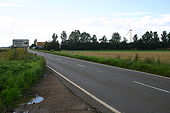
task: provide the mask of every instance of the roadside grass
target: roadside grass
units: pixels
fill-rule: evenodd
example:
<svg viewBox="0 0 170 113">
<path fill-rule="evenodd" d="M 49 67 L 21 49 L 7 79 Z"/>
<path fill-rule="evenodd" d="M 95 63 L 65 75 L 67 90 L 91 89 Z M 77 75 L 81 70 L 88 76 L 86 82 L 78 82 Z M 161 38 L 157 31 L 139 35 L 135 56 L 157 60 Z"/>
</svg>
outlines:
<svg viewBox="0 0 170 113">
<path fill-rule="evenodd" d="M 61 50 L 64 52 L 170 52 L 170 50 Z"/>
<path fill-rule="evenodd" d="M 32 54 L 26 52 L 28 51 L 18 48 L 20 49 L 15 50 L 11 49 L 7 51 L 0 55 L 0 112 L 3 113 L 7 112 L 12 108 L 16 106 L 22 99 L 25 91 L 30 90 L 30 86 L 40 78 L 44 72 L 45 66 L 45 61 L 43 57 L 35 56 Z"/>
<path fill-rule="evenodd" d="M 137 53 L 138 55 L 139 60 L 143 60 L 143 61 L 148 58 L 153 58 L 157 60 L 158 58 L 161 62 L 166 63 L 170 63 L 170 51 L 168 51 L 152 50 L 154 51 L 150 50 L 140 51 L 136 50 L 132 51 L 133 50 L 111 50 L 109 51 L 105 50 L 107 51 L 102 50 L 90 51 L 73 51 L 63 50 L 65 51 L 61 51 L 61 53 L 72 54 L 78 54 L 88 56 L 95 56 L 100 57 L 111 58 L 120 57 L 121 59 L 125 59 L 134 58 Z"/>
<path fill-rule="evenodd" d="M 0 48 L 0 53 L 8 50 L 8 48 Z"/>
<path fill-rule="evenodd" d="M 101 57 L 93 56 L 89 56 L 77 54 L 71 54 L 55 51 L 45 51 L 41 50 L 41 52 L 44 52 L 57 55 L 65 56 L 80 59 L 95 62 L 119 67 L 124 68 L 135 70 L 151 73 L 156 74 L 163 76 L 170 77 L 170 63 L 161 63 L 159 59 L 155 60 L 155 59 L 151 57 L 147 57 L 143 60 L 139 60 L 139 57 L 137 53 L 134 57 L 132 57 L 127 59 L 123 59 L 119 57 L 111 58 Z"/>
<path fill-rule="evenodd" d="M 29 55 L 26 49 L 22 48 L 14 48 L 12 49 L 8 49 L 2 52 L 0 52 L 0 61 L 4 60 L 2 61 L 6 60 L 4 61 L 11 60 L 20 60 L 28 58 L 28 54 L 29 56 L 30 54 Z"/>
</svg>

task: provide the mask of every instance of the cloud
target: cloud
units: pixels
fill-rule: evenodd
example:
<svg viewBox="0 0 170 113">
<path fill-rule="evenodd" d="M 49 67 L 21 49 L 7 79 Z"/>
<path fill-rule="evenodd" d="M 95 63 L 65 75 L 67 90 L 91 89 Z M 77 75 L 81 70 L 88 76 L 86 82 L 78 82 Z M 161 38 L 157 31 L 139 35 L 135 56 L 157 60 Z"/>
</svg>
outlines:
<svg viewBox="0 0 170 113">
<path fill-rule="evenodd" d="M 148 16 L 143 15 L 139 17 L 128 17 L 124 18 L 120 17 L 112 17 L 114 16 L 108 17 L 100 17 L 102 18 L 96 17 L 86 18 L 65 24 L 61 21 L 56 21 L 56 19 L 44 20 L 38 20 L 24 19 L 18 18 L 11 16 L 0 16 L 0 41 L 0 47 L 3 46 L 8 46 L 12 44 L 12 39 L 17 38 L 26 38 L 30 39 L 30 44 L 32 44 L 34 40 L 34 39 L 38 39 L 38 41 L 46 41 L 51 40 L 52 33 L 57 33 L 59 37 L 63 29 L 64 30 L 66 31 L 68 35 L 74 30 L 79 30 L 82 32 L 89 32 L 91 35 L 96 34 L 98 38 L 98 39 L 105 35 L 106 35 L 108 39 L 110 39 L 113 32 L 119 32 L 122 37 L 126 37 L 129 41 L 129 35 L 127 35 L 127 34 L 129 30 L 129 24 L 132 30 L 132 35 L 136 34 L 140 37 L 147 31 L 156 31 L 160 34 L 165 30 L 170 33 L 170 14 L 165 14 L 167 15 Z"/>
<path fill-rule="evenodd" d="M 128 17 L 124 18 L 120 17 L 111 17 L 97 18 L 95 17 L 91 18 L 87 18 L 74 23 L 73 22 L 72 28 L 75 28 L 92 33 L 92 34 L 96 34 L 100 37 L 99 38 L 104 35 L 107 35 L 108 38 L 110 38 L 113 32 L 118 32 L 120 33 L 122 37 L 126 37 L 129 41 L 130 40 L 128 35 L 127 34 L 128 30 L 129 32 L 129 26 L 133 31 L 133 35 L 136 34 L 137 34 L 141 37 L 146 31 L 158 31 L 159 34 L 163 32 L 161 31 L 167 30 L 165 31 L 170 32 L 170 15 L 166 15 L 148 16 L 143 15 L 139 17 Z M 138 14 L 142 14 L 144 13 L 140 13 Z M 136 14 L 138 13 L 133 13 Z"/>
<path fill-rule="evenodd" d="M 128 13 L 118 13 L 111 16 L 132 16 L 145 15 L 151 14 L 151 12 L 132 12 Z"/>
<path fill-rule="evenodd" d="M 52 28 L 51 25 L 48 25 L 48 22 L 44 22 L 39 20 L 29 20 L 16 18 L 12 16 L 0 16 L 0 34 L 0 47 L 5 46 L 10 46 L 12 43 L 12 39 L 16 39 L 15 38 L 19 39 L 23 39 L 27 38 L 31 40 L 29 41 L 32 43 L 34 39 L 39 38 L 43 40 L 43 41 L 48 40 L 48 36 L 47 36 L 50 32 L 50 35 L 52 34 L 51 32 L 53 32 L 53 29 L 50 28 Z M 47 24 L 44 24 L 45 23 Z"/>
<path fill-rule="evenodd" d="M 24 7 L 22 5 L 14 3 L 9 3 L 11 2 L 7 3 L 0 3 L 0 7 Z"/>
</svg>

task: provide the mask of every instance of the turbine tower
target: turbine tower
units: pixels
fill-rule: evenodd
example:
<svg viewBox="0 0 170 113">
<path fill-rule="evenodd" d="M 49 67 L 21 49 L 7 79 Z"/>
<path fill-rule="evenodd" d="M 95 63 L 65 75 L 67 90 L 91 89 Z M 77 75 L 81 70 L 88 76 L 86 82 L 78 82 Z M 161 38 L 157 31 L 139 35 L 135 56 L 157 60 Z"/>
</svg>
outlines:
<svg viewBox="0 0 170 113">
<path fill-rule="evenodd" d="M 131 29 L 129 24 L 129 29 L 127 35 L 129 34 L 130 38 L 129 36 L 130 39 L 130 42 L 132 42 L 132 29 Z"/>
</svg>

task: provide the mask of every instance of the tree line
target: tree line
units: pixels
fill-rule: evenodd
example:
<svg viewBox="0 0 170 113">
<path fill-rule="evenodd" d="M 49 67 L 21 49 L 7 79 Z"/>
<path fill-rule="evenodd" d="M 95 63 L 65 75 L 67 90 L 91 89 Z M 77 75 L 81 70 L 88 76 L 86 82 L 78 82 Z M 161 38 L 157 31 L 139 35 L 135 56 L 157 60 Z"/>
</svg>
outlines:
<svg viewBox="0 0 170 113">
<path fill-rule="evenodd" d="M 58 35 L 54 33 L 52 36 L 53 41 L 45 43 L 44 49 L 49 50 L 53 49 L 56 50 L 118 50 L 116 49 L 123 50 L 127 49 L 146 50 L 167 49 L 170 48 L 170 32 L 168 33 L 165 31 L 163 31 L 160 37 L 159 37 L 157 32 L 148 31 L 140 37 L 136 34 L 132 37 L 133 41 L 129 43 L 125 37 L 121 37 L 119 33 L 118 32 L 114 32 L 112 35 L 110 40 L 108 40 L 108 39 L 105 35 L 98 40 L 97 36 L 96 35 L 92 35 L 92 37 L 89 33 L 85 32 L 82 32 L 82 33 L 78 30 L 74 30 L 76 31 L 72 31 L 70 35 L 68 36 L 66 32 L 67 31 L 63 31 L 60 36 L 61 40 L 61 44 L 57 41 Z"/>
</svg>

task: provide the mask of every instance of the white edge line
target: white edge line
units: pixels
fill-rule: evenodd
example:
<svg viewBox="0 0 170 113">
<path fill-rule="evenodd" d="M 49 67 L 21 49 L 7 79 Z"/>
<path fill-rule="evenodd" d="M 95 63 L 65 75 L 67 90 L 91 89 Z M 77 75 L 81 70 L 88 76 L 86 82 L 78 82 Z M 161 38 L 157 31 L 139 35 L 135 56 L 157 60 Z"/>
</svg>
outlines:
<svg viewBox="0 0 170 113">
<path fill-rule="evenodd" d="M 146 74 L 157 77 L 167 79 L 169 79 L 170 81 L 170 77 L 162 76 L 150 73 L 140 71 L 136 70 L 128 69 L 115 66 L 108 65 L 95 62 L 84 60 L 82 60 L 93 64 L 97 64 L 107 66 L 112 67 L 123 70 L 127 70 L 128 71 L 141 73 Z M 56 56 L 64 57 L 67 59 L 71 59 L 80 61 L 81 60 L 83 59 L 78 59 L 70 57 L 62 56 L 58 55 Z M 45 53 L 47 54 L 54 55 L 55 57 L 55 54 Z M 42 53 L 44 53 L 43 51 Z"/>
<path fill-rule="evenodd" d="M 104 102 L 98 98 L 96 97 L 92 94 L 87 91 L 79 86 L 75 83 L 68 79 L 68 78 L 61 74 L 57 71 L 48 65 L 46 66 L 48 67 L 56 73 L 69 82 L 76 87 L 89 96 L 95 100 L 99 103 L 102 104 L 102 105 L 110 110 L 115 113 L 122 113 L 111 106 Z"/>
<path fill-rule="evenodd" d="M 150 88 L 158 90 L 163 92 L 170 93 L 169 91 L 155 87 L 142 83 L 137 81 L 133 81 L 134 83 L 142 85 Z"/>
</svg>

